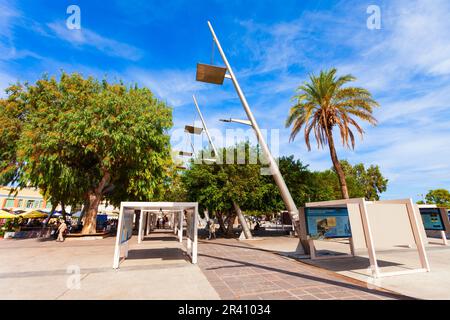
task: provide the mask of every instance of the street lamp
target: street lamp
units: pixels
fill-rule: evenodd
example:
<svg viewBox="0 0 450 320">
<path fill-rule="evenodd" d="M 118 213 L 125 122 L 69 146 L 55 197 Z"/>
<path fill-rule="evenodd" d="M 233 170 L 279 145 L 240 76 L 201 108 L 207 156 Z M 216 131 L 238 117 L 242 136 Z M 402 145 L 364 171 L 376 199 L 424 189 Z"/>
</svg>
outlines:
<svg viewBox="0 0 450 320">
<path fill-rule="evenodd" d="M 210 22 L 208 20 L 208 25 L 215 43 L 216 44 L 226 68 L 202 64 L 197 64 L 197 73 L 196 80 L 213 84 L 223 84 L 225 78 L 231 79 L 245 111 L 247 115 L 249 125 L 252 126 L 263 151 L 268 161 L 270 170 L 279 189 L 283 200 L 288 210 L 299 237 L 300 237 L 299 217 L 299 213 L 290 193 L 283 178 L 276 162 L 271 153 L 269 148 L 259 127 L 236 77 L 218 39 Z M 299 253 L 304 253 L 305 251 L 300 241 L 296 251 Z"/>
<path fill-rule="evenodd" d="M 236 123 L 245 125 L 250 126 L 252 126 L 252 123 L 248 120 L 235 119 L 229 118 L 231 119 L 220 119 L 219 121 L 227 123 Z"/>
<path fill-rule="evenodd" d="M 195 126 L 186 125 L 185 128 L 185 132 L 192 134 L 199 135 L 202 133 L 203 129 L 204 128 L 193 127 Z"/>
<path fill-rule="evenodd" d="M 210 65 L 198 63 L 197 65 L 197 69 L 196 80 L 202 82 L 213 84 L 222 85 L 224 81 L 226 74 L 227 68 Z"/>
</svg>

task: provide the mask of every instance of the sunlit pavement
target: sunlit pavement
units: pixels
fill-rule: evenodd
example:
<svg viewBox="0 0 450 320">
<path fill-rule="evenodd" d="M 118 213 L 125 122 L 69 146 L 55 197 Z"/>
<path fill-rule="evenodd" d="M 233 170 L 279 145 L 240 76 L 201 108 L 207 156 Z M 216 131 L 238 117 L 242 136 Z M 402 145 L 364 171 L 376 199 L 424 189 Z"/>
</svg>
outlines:
<svg viewBox="0 0 450 320">
<path fill-rule="evenodd" d="M 164 300 L 187 299 L 220 299 L 197 265 L 192 265 L 187 258 L 182 247 L 170 233 L 155 233 L 141 245 L 137 245 L 137 236 L 131 239 L 129 257 L 121 264 L 120 271 L 112 268 L 115 237 L 101 240 L 67 240 L 63 244 L 52 241 L 41 242 L 33 239 L 25 240 L 0 240 L 0 299 L 160 299 Z M 79 289 L 73 272 L 80 269 Z"/>
<path fill-rule="evenodd" d="M 391 299 L 405 299 L 406 297 L 385 291 L 369 289 L 366 283 L 358 281 L 321 269 L 294 260 L 234 239 L 220 239 L 216 240 L 202 240 L 199 246 L 199 264 L 208 279 L 222 299 L 274 299 L 289 300 L 347 299 L 368 300 Z M 255 245 L 260 241 L 254 241 Z"/>
<path fill-rule="evenodd" d="M 382 286 L 393 291 L 374 289 L 374 284 L 357 277 L 347 277 L 342 268 L 355 267 L 350 260 L 321 261 L 315 264 L 337 272 L 330 271 L 281 255 L 286 254 L 295 247 L 297 239 L 286 237 L 265 238 L 259 241 L 246 242 L 233 239 L 199 240 L 199 265 L 191 265 L 183 247 L 170 232 L 157 232 L 146 238 L 142 245 L 137 245 L 137 237 L 131 238 L 129 258 L 121 263 L 120 271 L 112 269 L 115 237 L 98 240 L 68 240 L 64 242 L 30 240 L 0 240 L 0 299 L 158 299 L 163 300 L 192 299 L 326 299 L 404 299 L 415 295 L 407 290 L 390 285 Z M 415 276 L 423 288 L 430 288 L 430 275 L 420 274 Z M 439 255 L 450 250 L 437 247 L 431 250 L 431 255 Z M 335 243 L 333 248 L 328 249 L 338 251 L 345 248 L 344 244 Z M 76 287 L 76 273 L 79 269 L 79 287 Z M 432 265 L 436 268 L 436 259 L 431 258 Z M 406 279 L 412 276 L 401 276 L 395 278 Z M 402 280 L 396 285 L 402 287 Z M 404 296 L 392 292 L 402 292 Z"/>
<path fill-rule="evenodd" d="M 432 272 L 427 273 L 416 273 L 376 279 L 369 277 L 370 272 L 367 252 L 357 251 L 357 257 L 349 258 L 312 261 L 308 259 L 300 259 L 301 262 L 307 263 L 365 283 L 370 287 L 378 287 L 411 297 L 419 299 L 450 299 L 450 246 L 444 246 L 437 244 L 441 240 L 429 238 L 430 244 L 425 245 Z M 421 267 L 416 249 L 401 247 L 387 249 L 377 248 L 377 256 L 382 272 L 398 271 L 417 268 Z M 297 245 L 298 240 L 290 237 L 266 237 L 259 241 L 252 241 L 251 245 L 261 249 L 293 257 L 293 252 Z M 316 241 L 316 247 L 321 254 L 349 253 L 348 241 L 338 241 Z"/>
</svg>

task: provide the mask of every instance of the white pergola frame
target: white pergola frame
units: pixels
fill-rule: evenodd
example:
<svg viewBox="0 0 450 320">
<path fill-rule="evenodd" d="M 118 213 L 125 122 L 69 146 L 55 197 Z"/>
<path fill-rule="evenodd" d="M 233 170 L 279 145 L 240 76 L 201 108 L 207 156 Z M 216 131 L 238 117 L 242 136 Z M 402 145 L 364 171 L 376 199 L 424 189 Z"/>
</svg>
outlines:
<svg viewBox="0 0 450 320">
<path fill-rule="evenodd" d="M 193 264 L 197 264 L 198 248 L 198 203 L 194 202 L 190 203 L 164 202 L 121 202 L 114 255 L 113 268 L 118 269 L 121 261 L 122 251 L 124 259 L 127 259 L 129 247 L 128 244 L 129 240 L 121 244 L 121 234 L 123 227 L 124 210 L 139 210 L 141 215 L 139 220 L 138 235 L 138 244 L 141 244 L 143 239 L 152 229 L 156 220 L 152 219 L 152 223 L 150 219 L 157 216 L 160 212 L 173 214 L 173 228 L 174 234 L 178 234 L 178 239 L 181 244 L 183 241 L 183 224 L 186 218 L 187 222 L 186 229 L 186 236 L 187 240 L 186 251 Z M 185 210 L 188 216 L 185 217 Z"/>
<path fill-rule="evenodd" d="M 377 278 L 401 275 L 420 272 L 430 272 L 430 267 L 425 249 L 424 240 L 419 230 L 419 226 L 418 215 L 415 214 L 415 206 L 412 201 L 412 199 L 375 201 L 376 203 L 385 204 L 405 204 L 407 208 L 408 216 L 413 237 L 416 244 L 420 262 L 422 267 L 417 269 L 391 272 L 381 272 L 380 268 L 378 264 L 377 257 L 371 225 L 368 213 L 367 205 L 374 203 L 371 201 L 367 201 L 363 198 L 359 198 L 357 199 L 340 200 L 319 202 L 307 203 L 304 207 L 323 207 L 339 205 L 346 205 L 351 203 L 359 205 L 362 227 L 368 252 L 372 274 L 373 278 Z M 350 239 L 351 256 L 354 256 L 353 240 Z M 314 247 L 313 243 L 309 243 Z"/>
</svg>

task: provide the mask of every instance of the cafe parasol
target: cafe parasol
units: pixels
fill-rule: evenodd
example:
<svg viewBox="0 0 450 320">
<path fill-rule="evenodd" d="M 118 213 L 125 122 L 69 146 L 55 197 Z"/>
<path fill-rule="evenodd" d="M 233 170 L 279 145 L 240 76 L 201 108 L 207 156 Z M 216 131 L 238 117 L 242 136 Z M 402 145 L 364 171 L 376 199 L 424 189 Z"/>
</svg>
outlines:
<svg viewBox="0 0 450 320">
<path fill-rule="evenodd" d="M 25 213 L 19 215 L 19 216 L 26 219 L 43 218 L 47 218 L 48 216 L 49 215 L 40 211 L 34 210 L 36 211 L 32 211 Z"/>
<path fill-rule="evenodd" d="M 16 215 L 12 214 L 7 211 L 3 210 L 0 210 L 0 219 L 12 219 L 17 217 Z"/>
</svg>

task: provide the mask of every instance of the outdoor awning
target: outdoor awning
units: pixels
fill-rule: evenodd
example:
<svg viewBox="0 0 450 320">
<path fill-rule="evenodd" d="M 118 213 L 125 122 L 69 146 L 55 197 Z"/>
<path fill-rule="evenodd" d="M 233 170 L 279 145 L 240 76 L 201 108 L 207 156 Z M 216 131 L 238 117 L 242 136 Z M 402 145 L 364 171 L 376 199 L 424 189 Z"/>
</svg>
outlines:
<svg viewBox="0 0 450 320">
<path fill-rule="evenodd" d="M 17 217 L 16 215 L 12 214 L 7 211 L 3 210 L 0 210 L 0 219 L 12 219 Z"/>
<path fill-rule="evenodd" d="M 32 211 L 30 212 L 29 212 L 22 214 L 19 215 L 20 217 L 28 219 L 39 218 L 44 218 L 48 217 L 48 214 L 38 211 Z"/>
</svg>

